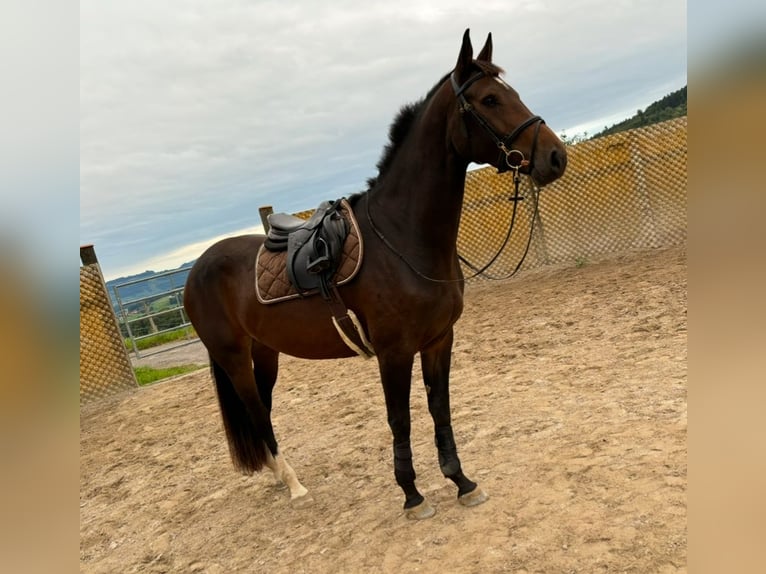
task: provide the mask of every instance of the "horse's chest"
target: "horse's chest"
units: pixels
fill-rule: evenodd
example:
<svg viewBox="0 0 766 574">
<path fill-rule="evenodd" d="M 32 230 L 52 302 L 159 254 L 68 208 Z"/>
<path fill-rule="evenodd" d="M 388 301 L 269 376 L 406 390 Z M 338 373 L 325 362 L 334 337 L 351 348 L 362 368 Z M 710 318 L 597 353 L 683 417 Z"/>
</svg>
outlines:
<svg viewBox="0 0 766 574">
<path fill-rule="evenodd" d="M 463 307 L 463 294 L 458 288 L 452 289 L 442 288 L 431 292 L 403 293 L 391 294 L 378 300 L 374 317 L 370 317 L 372 323 L 371 328 L 380 334 L 386 333 L 386 338 L 419 341 L 430 341 L 444 334 L 460 317 Z"/>
</svg>

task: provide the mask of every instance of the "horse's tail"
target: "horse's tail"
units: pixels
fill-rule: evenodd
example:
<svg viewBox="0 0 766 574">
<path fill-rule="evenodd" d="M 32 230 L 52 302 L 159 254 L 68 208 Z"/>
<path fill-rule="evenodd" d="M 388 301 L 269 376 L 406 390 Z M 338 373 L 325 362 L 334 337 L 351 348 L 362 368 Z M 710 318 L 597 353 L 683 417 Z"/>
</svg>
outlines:
<svg viewBox="0 0 766 574">
<path fill-rule="evenodd" d="M 254 384 L 249 408 L 239 395 L 227 372 L 210 357 L 211 373 L 216 385 L 217 394 L 232 461 L 235 467 L 247 475 L 261 470 L 266 461 L 270 451 L 276 453 L 277 447 L 269 412 L 261 401 L 257 389 Z"/>
</svg>

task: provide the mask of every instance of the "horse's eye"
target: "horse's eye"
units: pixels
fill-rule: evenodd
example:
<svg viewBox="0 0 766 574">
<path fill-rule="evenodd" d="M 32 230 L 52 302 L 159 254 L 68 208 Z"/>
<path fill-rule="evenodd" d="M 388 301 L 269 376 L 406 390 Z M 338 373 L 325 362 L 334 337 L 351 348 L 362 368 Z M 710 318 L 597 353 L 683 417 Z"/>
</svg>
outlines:
<svg viewBox="0 0 766 574">
<path fill-rule="evenodd" d="M 482 104 L 487 107 L 494 107 L 498 105 L 499 103 L 497 99 L 494 95 L 488 95 L 482 99 Z"/>
</svg>

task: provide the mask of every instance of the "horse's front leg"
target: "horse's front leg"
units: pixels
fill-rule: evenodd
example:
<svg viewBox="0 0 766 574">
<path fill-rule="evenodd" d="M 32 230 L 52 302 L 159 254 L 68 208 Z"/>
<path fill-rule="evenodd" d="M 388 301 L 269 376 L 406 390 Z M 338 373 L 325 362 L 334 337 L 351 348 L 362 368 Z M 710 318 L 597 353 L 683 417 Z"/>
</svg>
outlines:
<svg viewBox="0 0 766 574">
<path fill-rule="evenodd" d="M 401 487 L 405 495 L 404 509 L 408 518 L 417 519 L 429 518 L 434 515 L 435 510 L 418 491 L 415 485 L 416 474 L 413 466 L 410 439 L 411 426 L 410 413 L 410 396 L 413 356 L 382 356 L 378 356 L 381 377 L 386 403 L 388 422 L 393 435 L 394 471 L 397 484 Z"/>
<path fill-rule="evenodd" d="M 449 379 L 453 334 L 451 329 L 449 334 L 436 344 L 421 352 L 422 370 L 427 393 L 429 410 L 434 421 L 436 446 L 438 451 L 439 462 L 442 473 L 458 486 L 458 499 L 464 506 L 473 506 L 488 500 L 487 494 L 463 474 L 458 456 L 451 423 L 449 392 Z"/>
</svg>

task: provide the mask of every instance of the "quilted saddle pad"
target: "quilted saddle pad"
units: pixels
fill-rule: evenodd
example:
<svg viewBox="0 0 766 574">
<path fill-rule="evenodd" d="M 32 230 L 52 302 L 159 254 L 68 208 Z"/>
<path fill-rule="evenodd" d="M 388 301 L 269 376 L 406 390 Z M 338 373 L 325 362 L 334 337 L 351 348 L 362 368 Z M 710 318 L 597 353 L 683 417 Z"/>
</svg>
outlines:
<svg viewBox="0 0 766 574">
<path fill-rule="evenodd" d="M 256 260 L 255 280 L 256 294 L 260 304 L 271 304 L 317 294 L 318 290 L 307 291 L 300 293 L 293 287 L 289 280 L 286 269 L 287 251 L 271 252 L 262 245 L 258 252 Z M 341 212 L 349 225 L 349 233 L 344 243 L 341 261 L 333 278 L 333 283 L 338 286 L 348 283 L 355 277 L 362 263 L 363 255 L 363 243 L 356 219 L 351 208 L 346 199 L 341 199 Z"/>
</svg>

